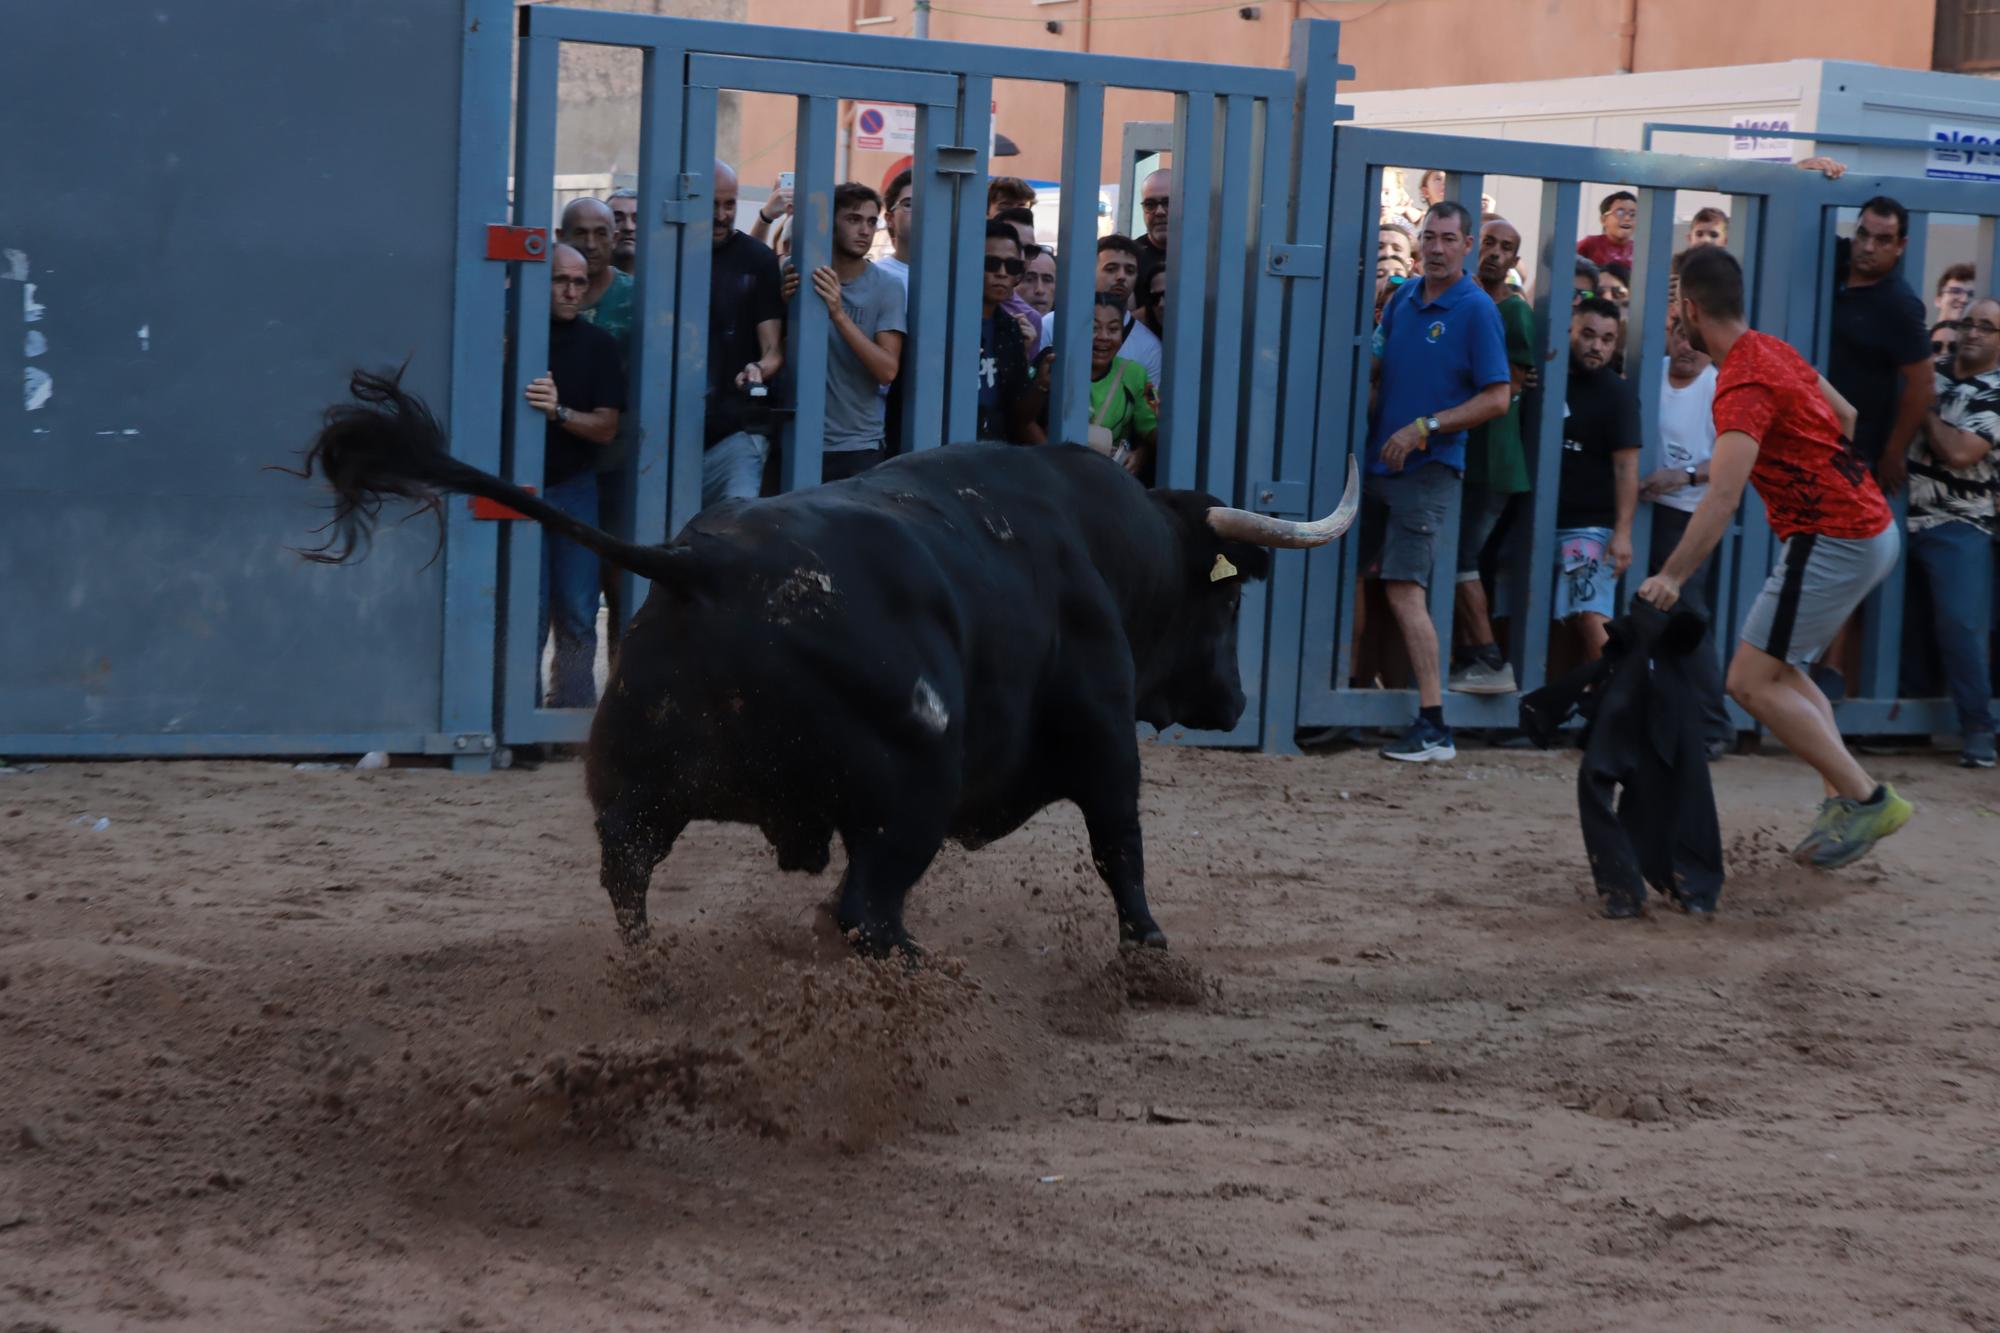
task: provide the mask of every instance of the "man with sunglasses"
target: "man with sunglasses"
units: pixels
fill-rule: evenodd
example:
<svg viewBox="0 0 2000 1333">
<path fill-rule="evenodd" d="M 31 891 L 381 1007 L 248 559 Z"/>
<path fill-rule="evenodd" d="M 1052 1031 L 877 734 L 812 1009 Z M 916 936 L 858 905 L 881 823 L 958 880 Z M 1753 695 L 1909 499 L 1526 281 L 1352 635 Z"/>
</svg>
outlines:
<svg viewBox="0 0 2000 1333">
<path fill-rule="evenodd" d="M 1169 219 L 1172 185 L 1172 172 L 1164 169 L 1151 172 L 1141 184 L 1140 203 L 1145 230 L 1137 239 L 1141 272 L 1147 272 L 1166 264 L 1170 230 Z"/>
<path fill-rule="evenodd" d="M 1956 320 L 1945 320 L 1933 325 L 1929 332 L 1932 355 L 1941 369 L 1949 364 L 1956 353 L 1960 339 L 1960 323 Z"/>
<path fill-rule="evenodd" d="M 1041 252 L 1035 240 L 1035 219 L 1032 210 L 1024 207 L 1010 207 L 993 214 L 992 219 L 1009 225 L 1014 229 L 1019 243 L 1020 257 L 1024 264 Z M 1029 331 L 1029 356 L 1031 361 L 1046 345 L 1042 313 L 1032 307 L 1019 292 L 1017 286 L 1002 307 L 1018 320 L 1025 321 Z"/>
<path fill-rule="evenodd" d="M 2000 303 L 1990 298 L 1972 302 L 1958 328 L 1957 352 L 1936 370 L 1936 401 L 1908 452 L 1909 502 L 1907 520 L 1909 560 L 1928 582 L 1933 606 L 1933 631 L 1945 682 L 1957 710 L 1963 742 L 1960 761 L 1964 767 L 1995 767 L 1995 725 L 1991 705 L 1989 643 L 1992 627 L 1996 479 L 1995 448 L 2000 442 Z"/>
<path fill-rule="evenodd" d="M 1043 443 L 1046 437 L 1037 423 L 1046 393 L 1046 377 L 1034 385 L 1029 376 L 1028 336 L 1024 321 L 1006 308 L 1026 267 L 1018 234 L 1012 225 L 996 218 L 986 223 L 978 403 L 978 439 L 1022 443 Z"/>
</svg>

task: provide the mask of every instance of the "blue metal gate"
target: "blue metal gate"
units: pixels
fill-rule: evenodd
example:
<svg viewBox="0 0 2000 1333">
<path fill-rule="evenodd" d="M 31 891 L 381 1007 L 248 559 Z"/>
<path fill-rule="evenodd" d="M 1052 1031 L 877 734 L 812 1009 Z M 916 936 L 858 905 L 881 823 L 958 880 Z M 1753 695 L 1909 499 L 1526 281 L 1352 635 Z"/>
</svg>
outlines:
<svg viewBox="0 0 2000 1333">
<path fill-rule="evenodd" d="M 1541 180 L 1540 233 L 1523 232 L 1523 257 L 1532 256 L 1542 403 L 1561 404 L 1567 386 L 1570 277 L 1585 183 L 1629 187 L 1640 197 L 1627 363 L 1639 392 L 1644 430 L 1641 475 L 1660 465 L 1658 421 L 1670 259 L 1678 247 L 1672 206 L 1677 189 L 1732 195 L 1730 246 L 1744 263 L 1753 327 L 1785 338 L 1824 364 L 1836 211 L 1880 193 L 1898 197 L 1911 207 L 1913 237 L 1906 270 L 1923 272 L 1921 222 L 1925 211 L 1991 216 L 2000 210 L 2000 187 L 1893 177 L 1848 177 L 1836 183 L 1786 166 L 1351 128 L 1338 130 L 1323 337 L 1325 359 L 1318 385 L 1314 506 L 1338 496 L 1349 460 L 1365 453 L 1374 269 L 1382 172 L 1398 165 L 1444 169 L 1454 197 L 1477 215 L 1488 175 Z M 1416 712 L 1414 691 L 1349 688 L 1359 531 L 1311 555 L 1303 613 L 1295 717 L 1300 727 L 1403 723 Z M 1544 409 L 1528 448 L 1533 490 L 1531 531 L 1500 575 L 1511 592 L 1510 652 L 1523 692 L 1546 680 L 1562 412 Z M 1858 696 L 1839 705 L 1838 719 L 1848 731 L 1924 733 L 1947 726 L 1948 704 L 1896 698 L 1903 584 L 1899 575 L 1871 600 L 1863 619 L 1867 649 Z M 1752 490 L 1716 557 L 1720 578 L 1716 651 L 1725 655 L 1775 556 L 1772 535 Z M 1446 719 L 1454 725 L 1512 727 L 1519 697 L 1446 693 Z M 1428 599 L 1442 652 L 1452 643 L 1453 587 L 1449 577 L 1437 576 Z M 1650 506 L 1641 503 L 1634 525 L 1635 565 L 1621 586 L 1621 602 L 1641 581 L 1650 540 Z M 1456 567 L 1457 499 L 1436 543 L 1435 569 Z M 1731 703 L 1739 728 L 1753 724 Z"/>
<path fill-rule="evenodd" d="M 1333 23 L 1301 24 L 1297 67 L 1283 71 L 1000 48 L 533 6 L 522 10 L 515 178 L 531 182 L 552 174 L 558 43 L 572 40 L 644 51 L 638 340 L 633 357 L 638 394 L 637 507 L 631 518 L 639 540 L 662 541 L 699 509 L 716 92 L 728 88 L 798 97 L 795 261 L 806 272 L 829 256 L 837 99 L 901 100 L 918 107 L 905 449 L 973 438 L 991 82 L 997 77 L 1040 79 L 1063 86 L 1063 195 L 1051 419 L 1069 439 L 1086 435 L 1097 191 L 1105 88 L 1119 86 L 1174 92 L 1175 238 L 1169 257 L 1169 308 L 1177 312 L 1166 349 L 1159 474 L 1162 484 L 1202 488 L 1241 506 L 1302 518 L 1308 451 L 1279 458 L 1281 395 L 1288 380 L 1313 378 L 1311 357 L 1286 359 L 1285 286 L 1318 285 L 1317 253 L 1289 246 L 1296 188 L 1324 195 L 1321 173 L 1297 165 L 1324 160 L 1324 144 L 1298 159 L 1291 131 L 1301 97 L 1330 132 L 1337 79 Z M 535 596 L 541 534 L 532 524 L 510 524 L 504 538 L 508 579 L 502 630 L 501 729 L 509 741 L 578 739 L 586 732 L 588 713 L 538 707 Z M 786 358 L 795 414 L 782 444 L 786 489 L 817 479 L 827 336 L 825 309 L 808 298 L 792 305 Z M 1242 669 L 1252 708 L 1231 735 L 1190 738 L 1212 743 L 1259 744 L 1266 661 L 1263 597 L 1246 602 Z M 521 282 L 512 331 L 522 365 L 539 365 L 547 334 L 547 287 Z M 540 421 L 521 403 L 519 383 L 507 386 L 515 428 L 506 474 L 531 485 L 541 474 Z M 546 192 L 517 190 L 515 223 L 548 226 Z M 1295 290 L 1294 323 L 1319 303 Z"/>
</svg>

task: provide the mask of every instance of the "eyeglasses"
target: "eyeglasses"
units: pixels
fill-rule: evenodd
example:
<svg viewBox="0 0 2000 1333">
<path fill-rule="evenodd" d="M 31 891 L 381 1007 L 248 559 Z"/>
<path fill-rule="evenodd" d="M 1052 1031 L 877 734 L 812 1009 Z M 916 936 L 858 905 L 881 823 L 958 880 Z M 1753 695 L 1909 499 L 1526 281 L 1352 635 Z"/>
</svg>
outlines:
<svg viewBox="0 0 2000 1333">
<path fill-rule="evenodd" d="M 1143 211 L 1148 213 L 1166 211 L 1170 203 L 1170 197 L 1148 197 L 1141 200 L 1141 207 Z"/>
<path fill-rule="evenodd" d="M 1609 213 L 1613 218 L 1624 221 L 1635 221 L 1637 217 L 1637 210 L 1629 208 L 1615 208 Z"/>
<path fill-rule="evenodd" d="M 2000 335 L 2000 327 L 1988 322 L 1966 320 L 1959 323 L 1956 328 L 1962 333 L 1976 332 L 1982 335 L 1989 336 Z"/>
<path fill-rule="evenodd" d="M 1956 341 L 1949 341 L 1934 339 L 1930 343 L 1934 355 L 1941 355 L 1954 349 Z"/>
<path fill-rule="evenodd" d="M 984 271 L 990 275 L 1005 272 L 1008 276 L 1018 277 L 1025 272 L 1026 262 L 1018 258 L 1007 258 L 988 254 L 984 259 Z"/>
<path fill-rule="evenodd" d="M 1573 304 L 1580 303 L 1585 300 L 1597 297 L 1598 293 L 1593 290 L 1587 289 L 1576 289 L 1573 298 Z"/>
<path fill-rule="evenodd" d="M 1949 298 L 1963 300 L 1969 300 L 1975 293 L 1973 288 L 1964 286 L 1952 285 L 1944 288 L 1940 294 L 1941 298 Z"/>
</svg>

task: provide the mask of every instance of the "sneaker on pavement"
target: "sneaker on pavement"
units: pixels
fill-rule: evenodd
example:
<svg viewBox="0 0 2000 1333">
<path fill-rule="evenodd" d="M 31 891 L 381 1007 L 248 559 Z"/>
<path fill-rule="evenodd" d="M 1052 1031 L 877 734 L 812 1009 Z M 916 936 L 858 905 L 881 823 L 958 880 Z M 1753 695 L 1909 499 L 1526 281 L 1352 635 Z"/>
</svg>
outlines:
<svg viewBox="0 0 2000 1333">
<path fill-rule="evenodd" d="M 1994 768 L 1996 764 L 1996 733 L 1990 732 L 1968 734 L 1964 739 L 1959 760 L 1961 766 L 1969 768 Z"/>
<path fill-rule="evenodd" d="M 1451 673 L 1449 687 L 1451 691 L 1479 695 L 1511 694 L 1519 691 L 1512 665 L 1504 662 L 1497 668 L 1475 661 Z"/>
<path fill-rule="evenodd" d="M 1845 866 L 1865 855 L 1881 839 L 1891 835 L 1906 824 L 1914 811 L 1911 803 L 1897 795 L 1892 787 L 1883 784 L 1868 802 L 1857 802 L 1845 798 L 1842 815 L 1831 834 L 1812 851 L 1809 862 L 1816 868 L 1833 869 Z"/>
<path fill-rule="evenodd" d="M 1379 752 L 1383 758 L 1408 762 L 1446 761 L 1455 759 L 1456 751 L 1450 728 L 1435 726 L 1419 718 L 1400 739 L 1383 747 Z"/>
</svg>

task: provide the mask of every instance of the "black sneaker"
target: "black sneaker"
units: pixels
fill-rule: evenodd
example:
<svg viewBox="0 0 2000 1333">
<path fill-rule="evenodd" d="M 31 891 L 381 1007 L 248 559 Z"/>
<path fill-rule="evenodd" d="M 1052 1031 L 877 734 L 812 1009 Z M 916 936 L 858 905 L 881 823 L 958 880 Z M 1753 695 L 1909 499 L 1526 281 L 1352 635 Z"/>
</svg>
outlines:
<svg viewBox="0 0 2000 1333">
<path fill-rule="evenodd" d="M 1639 919 L 1645 915 L 1642 897 L 1628 892 L 1612 891 L 1603 893 L 1602 915 L 1609 919 L 1618 920 Z"/>
<path fill-rule="evenodd" d="M 1434 725 L 1419 717 L 1400 739 L 1383 747 L 1379 752 L 1382 758 L 1407 762 L 1432 762 L 1453 760 L 1457 755 L 1450 727 Z"/>
</svg>

